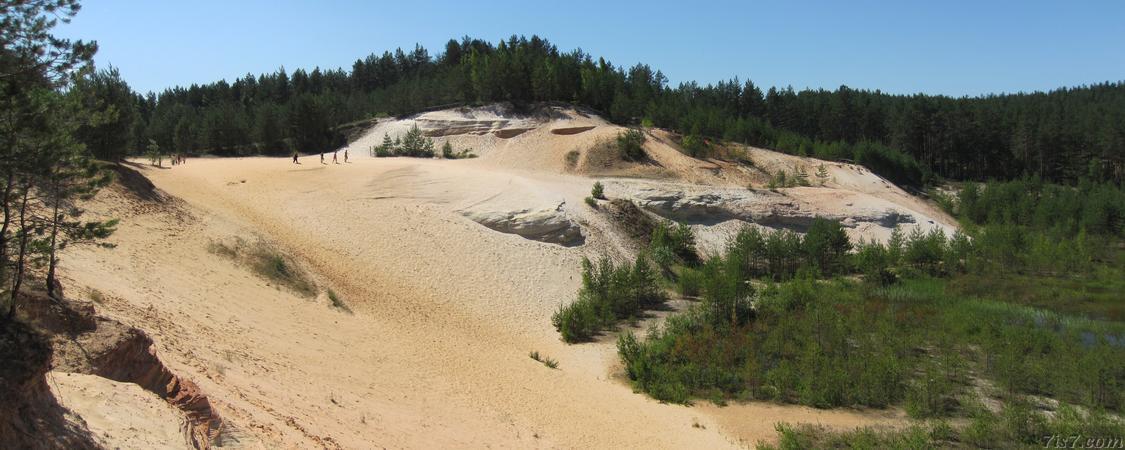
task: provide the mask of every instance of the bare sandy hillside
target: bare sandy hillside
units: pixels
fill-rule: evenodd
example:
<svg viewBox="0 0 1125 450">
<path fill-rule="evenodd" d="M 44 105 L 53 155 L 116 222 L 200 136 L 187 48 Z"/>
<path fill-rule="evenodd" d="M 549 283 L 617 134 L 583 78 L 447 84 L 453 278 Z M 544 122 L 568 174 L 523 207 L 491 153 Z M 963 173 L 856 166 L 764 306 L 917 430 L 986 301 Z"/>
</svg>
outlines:
<svg viewBox="0 0 1125 450">
<path fill-rule="evenodd" d="M 100 312 L 150 333 L 167 368 L 197 383 L 224 419 L 243 434 L 223 445 L 271 448 L 475 447 L 560 448 L 739 448 L 774 438 L 774 422 L 811 422 L 840 427 L 903 421 L 901 411 L 831 411 L 758 403 L 721 407 L 666 405 L 633 392 L 622 377 L 611 336 L 592 344 L 564 345 L 549 323 L 558 304 L 572 300 L 580 282 L 581 257 L 631 257 L 632 242 L 608 212 L 608 201 L 593 209 L 583 202 L 595 178 L 605 182 L 607 197 L 631 200 L 646 214 L 691 222 L 711 249 L 740 224 L 800 230 L 813 216 L 824 215 L 844 221 L 854 235 L 881 239 L 894 227 L 954 228 L 950 218 L 859 167 L 831 164 L 832 179 L 823 186 L 768 191 L 757 184 L 756 166 L 821 163 L 749 148 L 756 167 L 684 157 L 668 133 L 650 131 L 645 163 L 616 163 L 598 153 L 621 129 L 591 114 L 561 107 L 520 114 L 498 107 L 430 112 L 406 120 L 384 120 L 349 147 L 351 163 L 321 165 L 316 157 L 304 157 L 298 166 L 283 158 L 195 159 L 171 169 L 134 165 L 158 190 L 118 184 L 102 192 L 88 206 L 91 213 L 123 219 L 111 248 L 74 247 L 67 250 L 62 267 L 72 295 L 97 298 Z M 417 124 L 440 145 L 449 138 L 458 150 L 471 147 L 480 158 L 456 161 L 368 157 L 368 148 Z M 287 256 L 315 287 L 306 294 L 267 280 L 221 250 L 226 243 L 242 241 L 267 246 Z M 527 357 L 531 350 L 560 361 L 554 371 Z M 351 312 L 332 306 L 326 291 L 332 290 Z"/>
</svg>

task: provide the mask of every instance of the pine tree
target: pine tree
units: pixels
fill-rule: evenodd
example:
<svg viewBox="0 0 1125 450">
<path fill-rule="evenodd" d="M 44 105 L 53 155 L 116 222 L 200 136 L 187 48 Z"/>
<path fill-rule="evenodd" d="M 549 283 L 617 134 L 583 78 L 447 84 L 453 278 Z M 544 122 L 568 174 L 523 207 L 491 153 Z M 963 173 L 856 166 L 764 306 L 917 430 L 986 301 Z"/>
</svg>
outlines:
<svg viewBox="0 0 1125 450">
<path fill-rule="evenodd" d="M 74 137 L 79 122 L 87 118 L 71 104 L 69 113 L 53 115 L 52 141 L 45 144 L 43 157 L 47 163 L 41 177 L 36 181 L 36 186 L 42 194 L 42 207 L 37 210 L 51 213 L 41 221 L 47 224 L 45 249 L 47 264 L 45 290 L 50 297 L 56 298 L 58 252 L 70 244 L 96 241 L 108 237 L 114 230 L 117 220 L 87 222 L 80 220 L 81 212 L 73 202 L 77 199 L 88 199 L 112 180 L 111 173 L 93 160 L 90 154 Z M 69 106 L 58 100 L 57 110 L 64 111 Z"/>
<path fill-rule="evenodd" d="M 0 15 L 4 29 L 0 34 L 0 108 L 6 118 L 0 123 L 0 169 L 3 179 L 3 193 L 0 197 L 3 219 L 0 229 L 0 274 L 4 280 L 8 307 L 5 321 L 13 317 L 28 270 L 28 264 L 36 254 L 48 257 L 47 291 L 54 295 L 54 269 L 57 265 L 57 249 L 66 243 L 79 212 L 67 207 L 71 200 L 94 191 L 107 180 L 92 162 L 86 148 L 74 139 L 76 126 L 92 124 L 91 117 L 82 113 L 63 92 L 72 87 L 71 81 L 88 72 L 96 45 L 56 38 L 51 32 L 59 20 L 68 21 L 78 12 L 79 6 L 76 0 L 54 0 L 38 2 L 0 2 Z M 92 238 L 106 235 L 98 231 Z"/>
<path fill-rule="evenodd" d="M 804 166 L 796 166 L 795 171 L 794 184 L 798 186 L 810 186 L 807 173 L 805 170 Z"/>
<path fill-rule="evenodd" d="M 89 76 L 80 78 L 70 94 L 77 97 L 89 114 L 89 121 L 74 132 L 78 138 L 97 158 L 109 161 L 118 161 L 124 158 L 133 142 L 134 125 L 138 119 L 133 91 L 121 77 L 117 69 L 112 68 L 99 71 Z"/>
<path fill-rule="evenodd" d="M 824 164 L 820 164 L 817 169 L 816 176 L 819 180 L 820 186 L 824 186 L 829 177 L 830 176 L 826 166 Z"/>
<path fill-rule="evenodd" d="M 401 145 L 401 153 L 404 156 L 419 157 L 433 157 L 434 153 L 433 140 L 425 136 L 415 123 L 403 138 Z"/>
</svg>

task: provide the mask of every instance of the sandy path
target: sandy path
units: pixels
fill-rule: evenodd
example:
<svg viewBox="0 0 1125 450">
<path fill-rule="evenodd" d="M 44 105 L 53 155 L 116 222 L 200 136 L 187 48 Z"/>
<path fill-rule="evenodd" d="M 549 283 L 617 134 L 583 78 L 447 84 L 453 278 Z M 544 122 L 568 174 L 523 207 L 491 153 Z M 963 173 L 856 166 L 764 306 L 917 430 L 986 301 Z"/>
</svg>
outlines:
<svg viewBox="0 0 1125 450">
<path fill-rule="evenodd" d="M 75 282 L 106 294 L 101 310 L 153 334 L 168 366 L 198 382 L 224 413 L 267 447 L 471 447 L 723 448 L 774 438 L 773 423 L 782 420 L 853 426 L 875 420 L 898 421 L 900 415 L 811 410 L 799 407 L 753 404 L 723 408 L 664 405 L 634 392 L 619 379 L 613 343 L 563 345 L 548 320 L 558 303 L 571 300 L 579 284 L 579 258 L 598 255 L 611 244 L 593 235 L 583 247 L 565 248 L 493 232 L 459 215 L 457 209 L 485 197 L 497 202 L 564 200 L 575 205 L 588 192 L 589 180 L 565 175 L 516 174 L 465 162 L 357 158 L 352 164 L 323 166 L 310 157 L 299 167 L 279 158 L 194 160 L 170 170 L 144 169 L 158 187 L 184 200 L 187 214 L 126 210 L 112 191 L 99 196 L 103 213 L 126 217 L 114 239 L 117 249 L 74 248 L 64 261 L 64 271 Z M 351 316 L 281 290 L 206 249 L 212 239 L 264 236 L 300 259 L 327 286 L 338 292 L 356 313 Z M 526 357 L 531 349 L 560 360 L 560 370 L 550 370 Z"/>
</svg>

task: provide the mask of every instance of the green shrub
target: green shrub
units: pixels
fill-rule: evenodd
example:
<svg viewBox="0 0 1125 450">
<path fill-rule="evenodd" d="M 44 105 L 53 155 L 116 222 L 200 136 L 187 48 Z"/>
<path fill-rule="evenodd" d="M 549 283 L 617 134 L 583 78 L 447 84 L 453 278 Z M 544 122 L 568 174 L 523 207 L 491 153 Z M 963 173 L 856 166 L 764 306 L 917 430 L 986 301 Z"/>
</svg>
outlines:
<svg viewBox="0 0 1125 450">
<path fill-rule="evenodd" d="M 576 168 L 580 157 L 580 152 L 576 150 L 571 150 L 566 153 L 564 158 L 565 158 L 566 167 L 572 170 Z"/>
<path fill-rule="evenodd" d="M 953 387 L 946 373 L 929 364 L 924 371 L 921 378 L 914 380 L 906 391 L 905 408 L 908 414 L 914 418 L 921 418 L 942 417 L 950 412 L 950 404 L 952 399 Z"/>
<path fill-rule="evenodd" d="M 706 141 L 702 137 L 697 134 L 692 133 L 684 136 L 681 142 L 682 146 L 687 153 L 689 155 L 694 158 L 706 158 L 710 152 L 710 148 Z"/>
<path fill-rule="evenodd" d="M 891 260 L 891 254 L 887 247 L 878 242 L 866 243 L 861 242 L 858 246 L 857 250 L 854 256 L 855 267 L 863 276 L 864 280 L 870 283 L 882 286 L 886 286 L 894 283 L 896 276 L 890 270 L 893 264 Z"/>
<path fill-rule="evenodd" d="M 1103 448 L 1117 448 L 1125 434 L 1125 421 L 1112 418 L 1102 413 L 1076 414 L 1072 408 L 1062 407 L 1052 419 L 1018 401 L 1007 406 L 997 415 L 982 409 L 974 413 L 966 425 L 954 428 L 944 421 L 931 422 L 928 430 L 918 423 L 900 429 L 863 427 L 852 430 L 834 431 L 822 426 L 808 424 L 794 425 L 777 424 L 778 446 L 763 442 L 758 444 L 758 448 L 773 449 L 835 449 L 839 448 L 890 449 L 956 448 L 966 445 L 979 448 L 1064 448 L 1076 443 L 1076 447 Z"/>
<path fill-rule="evenodd" d="M 638 318 L 644 310 L 661 306 L 667 298 L 657 285 L 657 278 L 644 256 L 638 256 L 633 264 L 616 265 L 605 256 L 596 264 L 583 259 L 583 282 L 576 301 L 566 305 L 561 305 L 552 318 L 552 323 L 564 341 L 571 343 L 588 340 L 600 331 L 616 326 L 618 321 Z"/>
<path fill-rule="evenodd" d="M 617 136 L 616 140 L 618 149 L 622 159 L 629 161 L 643 161 L 647 156 L 642 145 L 646 142 L 646 137 L 642 131 L 635 129 L 630 129 Z"/>
<path fill-rule="evenodd" d="M 829 180 L 830 176 L 826 166 L 824 164 L 820 164 L 817 169 L 817 171 L 815 175 L 818 180 L 818 184 L 823 187 L 828 180 Z"/>
<path fill-rule="evenodd" d="M 831 275 L 841 273 L 848 268 L 847 259 L 848 253 L 852 248 L 849 238 L 840 223 L 817 217 L 812 222 L 802 240 L 802 247 L 805 254 L 806 264 L 824 275 Z"/>
<path fill-rule="evenodd" d="M 669 222 L 659 221 L 655 225 L 650 237 L 650 251 L 654 254 L 654 258 L 661 267 L 666 269 L 675 263 L 691 266 L 697 265 L 700 259 L 696 249 L 694 235 L 690 227 L 684 224 L 673 225 Z"/>
<path fill-rule="evenodd" d="M 382 143 L 379 145 L 371 148 L 372 156 L 379 157 L 388 157 L 395 156 L 399 151 L 400 141 L 392 141 L 389 134 L 385 133 Z"/>
<path fill-rule="evenodd" d="M 794 169 L 794 177 L 793 182 L 796 186 L 800 186 L 807 187 L 811 185 L 809 181 L 808 174 L 803 166 L 799 166 Z"/>
<path fill-rule="evenodd" d="M 434 156 L 434 145 L 432 139 L 425 136 L 415 123 L 407 132 L 403 138 L 399 147 L 398 145 L 398 154 L 402 156 L 414 157 L 431 158 Z"/>
<path fill-rule="evenodd" d="M 604 191 L 604 187 L 602 183 L 596 181 L 593 185 L 591 192 L 591 196 L 596 199 L 600 199 L 605 200 Z"/>
<path fill-rule="evenodd" d="M 565 305 L 560 305 L 559 309 L 552 315 L 552 324 L 560 333 L 563 340 L 569 343 L 579 342 L 588 340 L 601 329 L 601 325 L 604 321 L 598 314 L 596 305 L 587 297 L 580 296 L 575 302 Z"/>
<path fill-rule="evenodd" d="M 678 292 L 685 297 L 696 297 L 700 295 L 702 287 L 702 274 L 698 271 L 694 269 L 686 267 L 680 270 L 677 282 Z"/>
<path fill-rule="evenodd" d="M 589 196 L 584 198 L 584 200 L 586 204 L 592 208 L 597 208 L 598 204 L 597 200 L 593 197 Z"/>
<path fill-rule="evenodd" d="M 728 242 L 725 253 L 689 267 L 679 266 L 677 228 L 665 223 L 654 229 L 649 249 L 654 262 L 669 269 L 681 294 L 698 292 L 702 301 L 651 330 L 643 342 L 630 334 L 620 335 L 617 348 L 633 386 L 659 400 L 684 403 L 700 397 L 720 403 L 729 398 L 758 398 L 823 407 L 900 405 L 917 418 L 964 417 L 971 373 L 1001 388 L 1007 408 L 999 415 L 976 411 L 964 427 L 945 426 L 902 434 L 856 433 L 842 442 L 869 447 L 913 447 L 955 442 L 984 446 L 1035 443 L 1036 435 L 1060 427 L 1068 431 L 1081 427 L 1061 414 L 1052 420 L 1018 403 L 1028 395 L 1045 396 L 1094 411 L 1120 412 L 1125 406 L 1125 328 L 1120 318 L 1092 320 L 1050 312 L 1064 310 L 1092 311 L 1094 306 L 1072 306 L 1075 298 L 1102 299 L 1108 306 L 1098 310 L 1112 312 L 1125 281 L 1124 250 L 1104 243 L 1117 241 L 1080 232 L 1074 235 L 1011 223 L 1006 218 L 947 237 L 941 229 L 904 233 L 896 228 L 886 243 L 859 243 L 852 255 L 850 242 L 839 224 L 817 218 L 804 236 L 788 231 L 763 231 L 747 226 Z M 1019 271 L 1084 265 L 1097 269 L 1084 274 Z M 862 273 L 865 283 L 821 277 Z M 1066 262 L 1067 254 L 1092 255 L 1104 257 L 1099 263 L 1084 255 Z M 1121 424 L 1111 420 L 1095 426 L 1113 430 Z M 1034 298 L 1039 309 L 1016 305 Z"/>
</svg>

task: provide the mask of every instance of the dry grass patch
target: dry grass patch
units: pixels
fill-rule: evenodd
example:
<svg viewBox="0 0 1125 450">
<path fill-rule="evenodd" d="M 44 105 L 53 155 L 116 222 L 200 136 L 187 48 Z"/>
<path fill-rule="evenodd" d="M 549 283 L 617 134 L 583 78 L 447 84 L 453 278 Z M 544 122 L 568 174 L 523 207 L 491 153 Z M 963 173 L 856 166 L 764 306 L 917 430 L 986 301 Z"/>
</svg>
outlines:
<svg viewBox="0 0 1125 450">
<path fill-rule="evenodd" d="M 308 275 L 299 266 L 295 260 L 267 242 L 259 240 L 254 242 L 249 242 L 241 238 L 237 238 L 232 242 L 212 241 L 209 246 L 209 251 L 215 254 L 226 257 L 248 267 L 259 276 L 304 296 L 312 296 L 316 294 L 316 287 Z"/>
</svg>

